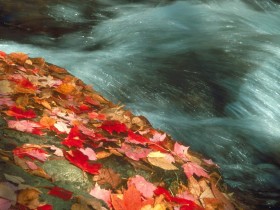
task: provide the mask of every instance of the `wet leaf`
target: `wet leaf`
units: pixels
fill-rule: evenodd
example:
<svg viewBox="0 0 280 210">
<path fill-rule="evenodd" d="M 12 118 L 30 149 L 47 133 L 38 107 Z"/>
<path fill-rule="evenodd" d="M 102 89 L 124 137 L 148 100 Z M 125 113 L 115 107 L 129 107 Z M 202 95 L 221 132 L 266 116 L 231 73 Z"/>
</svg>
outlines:
<svg viewBox="0 0 280 210">
<path fill-rule="evenodd" d="M 64 200 L 70 200 L 72 197 L 73 192 L 72 194 L 72 192 L 60 187 L 54 186 L 56 187 L 52 187 L 48 193 L 50 195 L 60 198 Z"/>
</svg>

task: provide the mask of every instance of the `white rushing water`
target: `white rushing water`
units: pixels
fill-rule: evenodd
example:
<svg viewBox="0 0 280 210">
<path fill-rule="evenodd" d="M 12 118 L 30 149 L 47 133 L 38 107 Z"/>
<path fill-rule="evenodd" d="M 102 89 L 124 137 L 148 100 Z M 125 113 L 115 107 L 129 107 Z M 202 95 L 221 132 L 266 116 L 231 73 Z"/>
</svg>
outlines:
<svg viewBox="0 0 280 210">
<path fill-rule="evenodd" d="M 27 53 L 32 57 L 44 57 L 47 61 L 64 67 L 87 83 L 91 84 L 110 100 L 123 103 L 136 114 L 146 116 L 154 126 L 168 132 L 176 139 L 181 141 L 216 161 L 221 167 L 221 171 L 227 183 L 248 196 L 248 203 L 262 209 L 279 205 L 280 193 L 280 5 L 271 1 L 254 0 L 250 1 L 230 0 L 149 1 L 149 3 L 133 1 L 88 1 L 84 0 L 80 3 L 65 0 L 58 3 L 46 3 L 41 10 L 35 11 L 36 7 L 41 8 L 42 4 L 22 5 L 22 10 L 13 11 L 3 9 L 0 46 L 1 50 L 7 52 L 21 51 Z M 32 10 L 27 19 L 25 7 Z M 8 3 L 14 9 L 13 3 Z M 2 3 L 5 9 L 6 3 Z"/>
</svg>

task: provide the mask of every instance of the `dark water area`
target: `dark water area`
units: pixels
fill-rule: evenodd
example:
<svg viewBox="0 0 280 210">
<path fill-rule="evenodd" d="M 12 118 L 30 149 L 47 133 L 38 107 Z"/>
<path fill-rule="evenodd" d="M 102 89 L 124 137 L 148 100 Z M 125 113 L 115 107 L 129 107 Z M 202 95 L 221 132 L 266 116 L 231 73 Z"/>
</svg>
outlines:
<svg viewBox="0 0 280 210">
<path fill-rule="evenodd" d="M 227 183 L 251 209 L 280 209 L 280 50 L 280 6 L 278 1 L 246 0 L 191 0 L 187 1 L 163 0 L 140 1 L 118 0 L 44 0 L 9 1 L 0 0 L 0 50 L 7 52 L 21 51 L 27 53 L 32 57 L 43 57 L 48 61 L 66 68 L 73 74 L 88 83 L 110 100 L 124 104 L 136 114 L 145 116 L 157 128 L 164 130 L 196 151 L 217 162 Z"/>
</svg>

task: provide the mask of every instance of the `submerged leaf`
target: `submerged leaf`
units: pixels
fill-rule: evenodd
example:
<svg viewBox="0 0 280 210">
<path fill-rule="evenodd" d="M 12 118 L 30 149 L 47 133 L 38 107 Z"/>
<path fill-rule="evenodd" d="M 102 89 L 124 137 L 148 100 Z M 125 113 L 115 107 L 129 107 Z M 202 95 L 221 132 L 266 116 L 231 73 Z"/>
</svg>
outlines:
<svg viewBox="0 0 280 210">
<path fill-rule="evenodd" d="M 55 186 L 56 187 L 52 187 L 48 193 L 50 195 L 60 198 L 64 200 L 70 200 L 72 198 L 72 194 L 74 194 L 70 191 L 66 190 L 66 189 Z"/>
</svg>

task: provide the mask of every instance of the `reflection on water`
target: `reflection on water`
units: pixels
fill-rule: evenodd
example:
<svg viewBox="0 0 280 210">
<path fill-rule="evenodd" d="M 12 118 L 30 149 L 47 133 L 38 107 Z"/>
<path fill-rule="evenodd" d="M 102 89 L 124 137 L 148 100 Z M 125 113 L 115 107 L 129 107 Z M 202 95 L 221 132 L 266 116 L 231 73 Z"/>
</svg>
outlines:
<svg viewBox="0 0 280 210">
<path fill-rule="evenodd" d="M 125 104 L 137 114 L 146 116 L 154 126 L 166 131 L 179 140 L 183 141 L 197 151 L 201 152 L 218 162 L 226 180 L 251 205 L 258 205 L 257 209 L 263 209 L 270 205 L 277 207 L 280 196 L 280 169 L 279 165 L 280 129 L 280 8 L 278 4 L 271 1 L 251 0 L 253 1 L 229 0 L 153 1 L 82 0 L 78 1 L 70 0 L 50 1 L 31 0 L 27 1 L 0 1 L 0 28 L 0 49 L 7 52 L 22 51 L 34 57 L 40 56 L 51 62 L 64 67 L 105 95 L 108 99 Z"/>
</svg>

